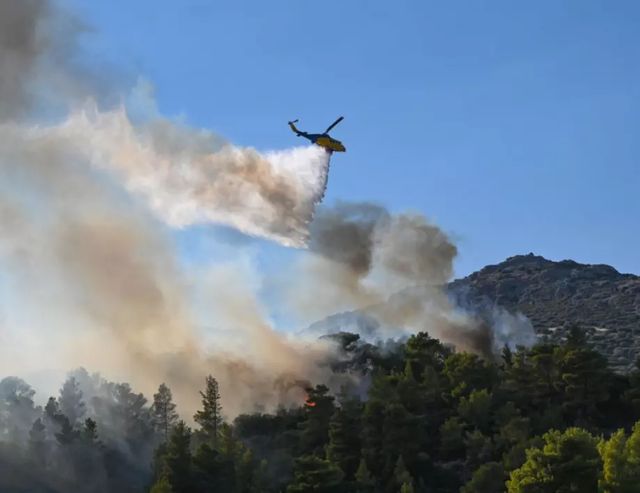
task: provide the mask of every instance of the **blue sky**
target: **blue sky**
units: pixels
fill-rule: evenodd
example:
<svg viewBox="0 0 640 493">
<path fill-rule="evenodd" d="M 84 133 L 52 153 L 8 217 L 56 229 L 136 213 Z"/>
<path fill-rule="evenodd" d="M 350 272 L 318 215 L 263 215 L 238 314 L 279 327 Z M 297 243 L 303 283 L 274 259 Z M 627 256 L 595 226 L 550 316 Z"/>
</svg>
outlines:
<svg viewBox="0 0 640 493">
<path fill-rule="evenodd" d="M 60 0 L 93 28 L 83 39 L 87 52 L 118 67 L 125 85 L 140 75 L 153 82 L 160 110 L 167 115 L 183 116 L 192 125 L 210 128 L 239 144 L 265 149 L 285 148 L 300 143 L 285 125 L 288 119 L 299 118 L 302 130 L 321 131 L 340 114 L 346 118 L 332 133 L 346 144 L 348 153 L 334 157 L 326 201 L 365 200 L 378 202 L 395 211 L 420 211 L 452 235 L 461 250 L 455 273 L 462 275 L 515 254 L 533 252 L 552 258 L 611 264 L 623 272 L 640 272 L 640 3 L 633 1 L 539 1 L 535 2 L 483 1 L 460 2 L 347 0 L 318 2 L 298 1 L 164 0 Z M 281 256 L 281 248 L 258 241 L 262 256 Z M 177 239 L 183 243 L 202 243 L 203 228 Z"/>
</svg>

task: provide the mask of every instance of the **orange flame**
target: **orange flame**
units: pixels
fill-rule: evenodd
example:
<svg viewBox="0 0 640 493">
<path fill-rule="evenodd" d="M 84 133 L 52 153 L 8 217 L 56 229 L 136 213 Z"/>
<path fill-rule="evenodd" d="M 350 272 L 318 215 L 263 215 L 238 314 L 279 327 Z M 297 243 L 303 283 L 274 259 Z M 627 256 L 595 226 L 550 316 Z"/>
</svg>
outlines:
<svg viewBox="0 0 640 493">
<path fill-rule="evenodd" d="M 311 408 L 316 406 L 318 404 L 310 398 L 309 394 L 306 394 L 305 397 L 305 401 L 304 403 L 306 407 L 310 407 Z"/>
</svg>

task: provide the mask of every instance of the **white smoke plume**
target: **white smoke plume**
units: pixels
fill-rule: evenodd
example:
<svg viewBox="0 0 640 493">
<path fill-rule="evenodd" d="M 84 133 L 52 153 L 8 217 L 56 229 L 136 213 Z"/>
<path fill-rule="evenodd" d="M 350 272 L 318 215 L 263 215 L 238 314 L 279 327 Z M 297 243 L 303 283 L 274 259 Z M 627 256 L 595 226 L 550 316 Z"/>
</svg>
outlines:
<svg viewBox="0 0 640 493">
<path fill-rule="evenodd" d="M 287 246 L 304 247 L 308 237 L 308 227 L 317 204 L 323 198 L 329 172 L 329 154 L 322 148 L 313 146 L 261 153 L 253 149 L 236 147 L 208 131 L 190 128 L 160 117 L 138 126 L 132 124 L 123 108 L 105 113 L 90 109 L 72 114 L 63 125 L 38 130 L 44 134 L 79 144 L 94 165 L 116 173 L 128 191 L 141 196 L 160 219 L 174 227 L 182 227 L 200 223 L 219 223 L 233 227 L 247 234 L 265 237 Z"/>
</svg>

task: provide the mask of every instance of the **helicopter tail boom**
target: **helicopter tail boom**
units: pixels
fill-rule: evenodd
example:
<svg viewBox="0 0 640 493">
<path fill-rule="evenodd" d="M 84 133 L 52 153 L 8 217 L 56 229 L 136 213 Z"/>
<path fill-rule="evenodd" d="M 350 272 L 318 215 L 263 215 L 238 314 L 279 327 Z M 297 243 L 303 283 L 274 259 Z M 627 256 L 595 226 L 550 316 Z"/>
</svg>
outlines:
<svg viewBox="0 0 640 493">
<path fill-rule="evenodd" d="M 288 122 L 288 124 L 294 133 L 295 133 L 299 136 L 304 132 L 299 131 L 295 125 L 296 122 L 298 122 L 298 119 L 291 121 Z"/>
</svg>

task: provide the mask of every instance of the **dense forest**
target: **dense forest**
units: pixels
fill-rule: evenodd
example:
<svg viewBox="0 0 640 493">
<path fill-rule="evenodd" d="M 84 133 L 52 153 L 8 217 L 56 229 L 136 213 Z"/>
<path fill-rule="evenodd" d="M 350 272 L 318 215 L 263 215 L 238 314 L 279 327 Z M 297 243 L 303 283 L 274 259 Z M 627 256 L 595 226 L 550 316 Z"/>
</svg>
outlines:
<svg viewBox="0 0 640 493">
<path fill-rule="evenodd" d="M 361 386 L 332 392 L 322 382 L 306 386 L 306 400 L 297 407 L 237 416 L 233 421 L 226 419 L 215 375 L 203 378 L 202 406 L 193 416 L 180 417 L 169 388 L 163 383 L 150 401 L 124 383 L 111 383 L 80 368 L 69 375 L 57 397 L 51 397 L 43 408 L 34 404 L 34 390 L 20 378 L 6 377 L 0 383 L 0 492 L 227 492 L 232 493 L 287 492 L 402 493 L 451 492 L 472 493 L 515 492 L 640 492 L 640 369 L 624 376 L 610 371 L 604 358 L 587 344 L 580 329 L 574 327 L 561 345 L 544 340 L 529 348 L 505 349 L 493 360 L 454 350 L 421 332 L 398 344 L 373 345 L 361 341 L 356 335 L 344 333 L 333 336 L 349 359 L 335 365 L 334 371 L 361 373 Z"/>
</svg>

